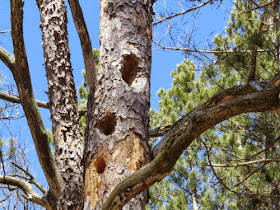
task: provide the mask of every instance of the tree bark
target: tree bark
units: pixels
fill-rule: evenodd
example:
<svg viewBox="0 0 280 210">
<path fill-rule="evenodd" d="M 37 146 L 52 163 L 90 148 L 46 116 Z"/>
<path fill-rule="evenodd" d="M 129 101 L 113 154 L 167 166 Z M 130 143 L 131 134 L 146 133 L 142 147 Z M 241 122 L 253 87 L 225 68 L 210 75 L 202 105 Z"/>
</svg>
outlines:
<svg viewBox="0 0 280 210">
<path fill-rule="evenodd" d="M 119 0 L 115 1 L 101 0 L 100 37 L 101 48 L 100 49 L 100 63 L 98 75 L 98 86 L 94 95 L 90 94 L 88 101 L 88 118 L 86 131 L 85 154 L 85 194 L 86 198 L 85 205 L 88 209 L 101 209 L 102 205 L 116 185 L 127 176 L 136 171 L 150 160 L 148 144 L 150 85 L 151 54 L 152 18 L 152 1 L 139 1 L 141 0 L 130 1 Z M 147 192 L 143 192 L 132 199 L 124 206 L 124 209 L 144 209 L 147 202 Z"/>
<path fill-rule="evenodd" d="M 40 12 L 42 36 L 44 53 L 45 64 L 48 82 L 48 87 L 49 105 L 51 114 L 53 138 L 55 143 L 56 161 L 65 184 L 64 188 L 60 195 L 58 202 L 58 209 L 82 209 L 83 205 L 84 187 L 83 173 L 84 171 L 82 161 L 84 146 L 81 130 L 79 123 L 79 117 L 77 103 L 77 98 L 70 60 L 70 55 L 68 41 L 66 8 L 63 0 L 56 0 L 52 1 L 46 0 L 39 0 L 37 1 Z"/>
</svg>

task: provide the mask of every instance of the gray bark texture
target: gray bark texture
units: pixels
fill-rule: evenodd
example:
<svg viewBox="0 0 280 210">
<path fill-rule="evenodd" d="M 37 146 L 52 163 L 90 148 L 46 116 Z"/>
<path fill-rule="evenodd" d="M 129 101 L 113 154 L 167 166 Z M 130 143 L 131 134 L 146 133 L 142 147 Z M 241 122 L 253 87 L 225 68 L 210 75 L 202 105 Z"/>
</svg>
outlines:
<svg viewBox="0 0 280 210">
<path fill-rule="evenodd" d="M 44 55 L 48 84 L 49 105 L 51 114 L 53 138 L 55 143 L 56 159 L 57 164 L 65 184 L 58 201 L 58 209 L 81 209 L 83 205 L 84 188 L 82 156 L 83 157 L 84 144 L 79 123 L 79 117 L 77 103 L 77 98 L 70 60 L 70 55 L 68 41 L 66 8 L 63 0 L 56 0 L 52 1 L 46 0 L 38 0 L 38 6 L 40 11 L 41 21 L 40 25 L 42 32 Z"/>
<path fill-rule="evenodd" d="M 95 95 L 90 94 L 88 102 L 88 119 L 86 132 L 85 153 L 85 181 L 86 205 L 90 209 L 101 209 L 102 205 L 116 185 L 127 176 L 140 169 L 140 167 L 149 162 L 149 152 L 148 143 L 150 86 L 151 53 L 152 19 L 152 1 L 145 1 L 101 0 L 100 41 L 101 45 L 100 52 L 100 63 L 98 75 L 98 84 Z M 144 209 L 147 199 L 147 191 L 140 194 L 124 206 L 123 209 Z"/>
</svg>

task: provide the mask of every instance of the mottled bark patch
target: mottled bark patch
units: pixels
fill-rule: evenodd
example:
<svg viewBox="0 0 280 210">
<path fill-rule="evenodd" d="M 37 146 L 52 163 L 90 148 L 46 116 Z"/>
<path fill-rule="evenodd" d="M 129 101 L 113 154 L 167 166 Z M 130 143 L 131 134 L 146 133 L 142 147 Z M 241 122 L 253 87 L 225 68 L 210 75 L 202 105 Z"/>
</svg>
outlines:
<svg viewBox="0 0 280 210">
<path fill-rule="evenodd" d="M 106 113 L 97 124 L 97 127 L 103 134 L 108 135 L 112 134 L 115 130 L 115 128 L 117 123 L 116 114 L 114 113 L 109 113 L 111 112 L 107 113 Z"/>
</svg>

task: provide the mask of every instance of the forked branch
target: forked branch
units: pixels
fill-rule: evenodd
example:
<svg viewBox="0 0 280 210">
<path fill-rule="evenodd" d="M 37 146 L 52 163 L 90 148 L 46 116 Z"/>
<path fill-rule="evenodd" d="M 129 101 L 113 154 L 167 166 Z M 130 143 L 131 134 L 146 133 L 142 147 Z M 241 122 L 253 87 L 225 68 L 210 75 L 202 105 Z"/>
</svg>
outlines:
<svg viewBox="0 0 280 210">
<path fill-rule="evenodd" d="M 19 178 L 18 178 L 8 175 L 4 176 L 0 176 L 0 183 L 9 185 L 14 186 L 18 187 L 17 188 L 22 190 L 25 194 L 25 198 L 30 201 L 37 204 L 49 209 L 50 209 L 50 206 L 46 197 L 39 194 L 35 192 L 31 184 Z"/>
</svg>

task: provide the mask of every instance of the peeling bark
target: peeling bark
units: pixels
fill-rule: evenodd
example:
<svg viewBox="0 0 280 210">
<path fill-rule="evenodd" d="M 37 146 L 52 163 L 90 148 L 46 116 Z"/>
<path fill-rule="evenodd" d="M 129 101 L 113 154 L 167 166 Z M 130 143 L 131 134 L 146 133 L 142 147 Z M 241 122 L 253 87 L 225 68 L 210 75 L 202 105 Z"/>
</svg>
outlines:
<svg viewBox="0 0 280 210">
<path fill-rule="evenodd" d="M 55 143 L 56 159 L 57 164 L 64 181 L 65 185 L 58 202 L 58 209 L 82 209 L 83 203 L 83 168 L 82 161 L 84 144 L 79 123 L 79 117 L 77 103 L 77 98 L 70 60 L 70 55 L 68 43 L 66 6 L 65 8 L 64 0 L 56 0 L 52 1 L 46 0 L 38 0 L 38 6 L 40 11 L 42 36 L 45 62 L 48 82 L 48 87 L 49 105 L 51 114 L 53 138 Z"/>
<path fill-rule="evenodd" d="M 101 46 L 100 53 L 100 65 L 98 75 L 98 86 L 94 96 L 90 93 L 88 103 L 88 119 L 86 132 L 85 153 L 85 184 L 86 204 L 89 209 L 101 209 L 102 205 L 116 185 L 127 176 L 138 170 L 142 166 L 149 162 L 149 150 L 147 142 L 148 138 L 149 120 L 150 80 L 151 56 L 151 41 L 152 5 L 151 1 L 126 1 L 120 0 L 114 1 L 108 0 L 100 0 L 101 10 L 100 37 Z M 123 209 L 144 209 L 147 199 L 147 191 L 132 199 Z"/>
</svg>

